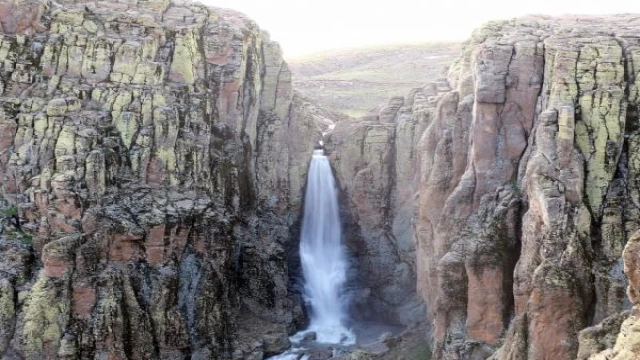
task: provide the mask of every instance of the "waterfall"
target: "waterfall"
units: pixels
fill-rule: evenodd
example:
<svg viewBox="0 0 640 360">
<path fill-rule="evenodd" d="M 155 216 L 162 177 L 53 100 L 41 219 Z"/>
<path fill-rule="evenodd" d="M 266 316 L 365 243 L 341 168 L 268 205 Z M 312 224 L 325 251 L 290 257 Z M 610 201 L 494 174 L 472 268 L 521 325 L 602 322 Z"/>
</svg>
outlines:
<svg viewBox="0 0 640 360">
<path fill-rule="evenodd" d="M 355 342 L 354 336 L 345 326 L 345 321 L 347 317 L 347 303 L 344 291 L 348 266 L 344 247 L 342 243 L 342 234 L 340 222 L 337 189 L 328 158 L 324 154 L 324 150 L 315 150 L 311 161 L 308 177 L 300 243 L 300 254 L 304 280 L 304 298 L 310 305 L 310 327 L 305 333 L 312 331 L 316 333 L 316 341 L 320 343 L 342 344 Z"/>
<path fill-rule="evenodd" d="M 290 339 L 294 347 L 283 353 L 270 358 L 270 360 L 308 360 L 309 356 L 303 355 L 308 345 L 304 343 L 305 336 L 310 333 L 315 333 L 315 343 L 328 344 L 351 345 L 355 344 L 355 336 L 345 325 L 347 314 L 347 301 L 344 295 L 344 288 L 348 266 L 344 247 L 343 247 L 336 185 L 328 159 L 322 150 L 315 150 L 311 162 L 308 176 L 300 244 L 300 255 L 304 279 L 304 298 L 310 305 L 310 328 L 293 335 Z"/>
</svg>

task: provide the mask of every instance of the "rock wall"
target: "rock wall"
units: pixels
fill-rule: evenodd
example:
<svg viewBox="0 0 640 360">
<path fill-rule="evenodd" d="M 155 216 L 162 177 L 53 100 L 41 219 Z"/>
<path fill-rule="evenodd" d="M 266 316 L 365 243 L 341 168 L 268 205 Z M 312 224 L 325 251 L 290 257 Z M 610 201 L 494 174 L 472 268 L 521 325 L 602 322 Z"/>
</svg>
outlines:
<svg viewBox="0 0 640 360">
<path fill-rule="evenodd" d="M 410 325 L 423 322 L 425 318 L 423 303 L 416 290 L 416 259 L 414 239 L 414 216 L 417 209 L 415 200 L 418 181 L 415 169 L 418 156 L 417 144 L 426 126 L 430 121 L 438 92 L 451 90 L 445 80 L 414 90 L 406 100 L 402 98 L 391 98 L 379 113 L 357 120 L 338 122 L 333 132 L 327 137 L 325 148 L 329 152 L 342 193 L 341 201 L 345 231 L 345 237 L 352 260 L 354 277 L 351 282 L 354 315 L 358 318 Z"/>
<path fill-rule="evenodd" d="M 385 310 L 399 319 L 412 318 L 405 297 L 415 289 L 425 301 L 436 359 L 585 359 L 613 346 L 621 323 L 626 334 L 634 331 L 635 320 L 625 320 L 631 305 L 624 292 L 628 280 L 623 271 L 622 251 L 630 235 L 640 228 L 638 166 L 639 151 L 638 78 L 640 17 L 629 15 L 603 17 L 530 17 L 489 23 L 474 32 L 457 61 L 451 66 L 448 79 L 414 90 L 406 99 L 394 98 L 375 116 L 338 124 L 328 143 L 344 196 L 351 247 L 367 289 L 358 295 L 369 297 L 367 305 L 378 313 Z"/>
<path fill-rule="evenodd" d="M 611 317 L 597 326 L 583 330 L 580 334 L 580 352 L 578 358 L 596 360 L 630 360 L 638 358 L 640 351 L 640 339 L 638 335 L 638 327 L 640 323 L 638 304 L 640 300 L 637 295 L 639 290 L 638 265 L 640 245 L 640 232 L 636 232 L 629 239 L 623 253 L 624 265 L 624 270 L 629 280 L 627 291 L 628 297 L 634 305 L 633 309 Z"/>
<path fill-rule="evenodd" d="M 0 235 L 0 356 L 5 359 L 98 358 L 172 358 L 258 359 L 289 347 L 287 335 L 301 325 L 305 318 L 298 296 L 290 291 L 289 253 L 293 250 L 290 229 L 298 220 L 309 156 L 320 133 L 313 118 L 304 111 L 304 101 L 292 94 L 291 75 L 278 47 L 252 20 L 231 11 L 168 0 L 108 1 L 61 0 L 48 2 L 8 0 L 0 3 L 0 194 L 11 205 L 18 206 L 22 229 L 33 235 L 33 247 Z"/>
<path fill-rule="evenodd" d="M 100 1 L 60 1 L 10 0 L 0 3 L 0 203 L 17 206 L 21 229 L 33 237 L 14 238 L 5 228 L 0 237 L 0 353 L 3 358 L 174 358 L 259 359 L 289 347 L 288 334 L 303 325 L 305 315 L 291 278 L 296 276 L 296 237 L 309 154 L 322 133 L 335 127 L 326 144 L 341 188 L 346 240 L 354 260 L 353 294 L 355 315 L 407 324 L 428 320 L 436 359 L 631 359 L 638 354 L 635 334 L 638 321 L 637 304 L 636 237 L 628 236 L 640 229 L 640 134 L 639 103 L 640 16 L 542 18 L 532 17 L 489 23 L 475 32 L 445 80 L 435 81 L 403 98 L 394 98 L 374 116 L 334 123 L 331 114 L 293 93 L 290 73 L 277 45 L 248 18 L 233 12 L 174 0 Z M 629 278 L 629 300 L 623 294 Z"/>
<path fill-rule="evenodd" d="M 490 23 L 475 31 L 457 62 L 452 66 L 449 78 L 453 91 L 442 93 L 420 142 L 418 212 L 415 222 L 418 288 L 424 299 L 433 325 L 434 355 L 436 359 L 574 359 L 579 351 L 578 331 L 630 307 L 623 293 L 627 282 L 622 270 L 622 250 L 630 234 L 638 229 L 637 139 L 638 133 L 637 65 L 640 18 L 633 16 L 608 17 L 526 18 Z"/>
</svg>

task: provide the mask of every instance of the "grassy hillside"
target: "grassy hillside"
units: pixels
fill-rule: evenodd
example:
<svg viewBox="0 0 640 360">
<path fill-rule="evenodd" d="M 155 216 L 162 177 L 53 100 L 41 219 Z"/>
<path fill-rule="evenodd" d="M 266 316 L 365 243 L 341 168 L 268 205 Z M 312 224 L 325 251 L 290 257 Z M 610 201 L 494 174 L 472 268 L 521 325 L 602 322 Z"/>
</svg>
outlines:
<svg viewBox="0 0 640 360">
<path fill-rule="evenodd" d="M 459 53 L 460 43 L 435 42 L 422 44 L 390 45 L 330 51 L 287 60 L 294 75 L 294 87 L 305 96 L 331 109 L 352 116 L 362 116 L 393 96 L 404 96 L 413 88 L 421 86 L 425 83 L 443 76 L 447 68 Z"/>
</svg>

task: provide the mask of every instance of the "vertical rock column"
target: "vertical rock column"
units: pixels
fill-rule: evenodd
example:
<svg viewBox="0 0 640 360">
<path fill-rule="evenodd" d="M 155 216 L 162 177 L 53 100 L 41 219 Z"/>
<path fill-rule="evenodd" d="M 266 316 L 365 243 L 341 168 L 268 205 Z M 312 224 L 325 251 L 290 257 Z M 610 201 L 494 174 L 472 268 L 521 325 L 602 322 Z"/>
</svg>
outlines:
<svg viewBox="0 0 640 360">
<path fill-rule="evenodd" d="M 288 290 L 289 272 L 285 251 L 290 245 L 289 227 L 299 215 L 303 177 L 317 131 L 310 118 L 293 112 L 290 76 L 279 49 L 253 21 L 233 11 L 167 1 L 59 1 L 47 7 L 31 7 L 31 0 L 16 14 L 14 3 L 0 5 L 0 194 L 19 208 L 24 230 L 34 235 L 33 252 L 12 240 L 0 238 L 0 325 L 0 352 L 10 357 L 51 358 L 110 357 L 138 359 L 181 357 L 259 359 L 288 347 L 288 335 L 303 318 L 298 298 Z M 35 20 L 28 26 L 16 26 L 9 17 L 15 14 Z M 31 253 L 41 260 L 42 268 L 32 262 Z M 5 264 L 24 270 L 5 272 Z"/>
</svg>

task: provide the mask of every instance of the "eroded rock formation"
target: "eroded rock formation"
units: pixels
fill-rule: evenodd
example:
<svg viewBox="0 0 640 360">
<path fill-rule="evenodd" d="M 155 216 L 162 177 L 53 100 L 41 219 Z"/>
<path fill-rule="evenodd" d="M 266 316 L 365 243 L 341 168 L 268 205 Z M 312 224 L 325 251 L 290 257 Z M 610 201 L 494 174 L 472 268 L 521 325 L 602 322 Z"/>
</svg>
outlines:
<svg viewBox="0 0 640 360">
<path fill-rule="evenodd" d="M 454 134 L 456 120 L 470 133 L 445 145 L 447 135 L 439 131 L 425 133 L 427 159 L 421 173 L 428 178 L 456 168 L 448 159 L 446 147 L 462 146 L 468 149 L 464 173 L 446 180 L 447 188 L 438 191 L 427 183 L 421 189 L 418 240 L 419 267 L 426 276 L 422 292 L 432 308 L 436 357 L 485 358 L 505 339 L 495 359 L 570 359 L 578 356 L 578 331 L 624 309 L 625 303 L 621 253 L 628 234 L 638 229 L 635 138 L 638 121 L 635 57 L 638 51 L 638 18 L 631 17 L 556 19 L 527 18 L 489 24 L 475 32 L 453 74 L 457 74 L 454 101 L 441 100 L 441 107 L 449 102 L 455 122 L 445 115 L 440 122 Z"/>
<path fill-rule="evenodd" d="M 630 304 L 624 292 L 627 280 L 623 273 L 622 251 L 629 235 L 640 229 L 638 169 L 638 61 L 640 54 L 640 17 L 630 15 L 606 17 L 525 18 L 489 23 L 475 31 L 445 80 L 414 91 L 407 99 L 393 99 L 375 116 L 338 124 L 330 143 L 337 174 L 346 195 L 351 221 L 368 241 L 359 248 L 377 260 L 362 265 L 378 282 L 376 298 L 392 304 L 395 288 L 411 289 L 404 281 L 415 275 L 418 290 L 426 304 L 436 359 L 584 359 L 613 346 L 621 323 L 626 337 L 633 333 L 635 311 L 625 322 Z M 639 354 L 626 342 L 616 353 Z M 398 263 L 415 264 L 415 272 L 403 273 Z M 410 239 L 415 239 L 415 255 Z"/>
<path fill-rule="evenodd" d="M 416 258 L 414 240 L 415 190 L 417 186 L 415 167 L 418 156 L 418 144 L 420 137 L 429 121 L 438 91 L 448 91 L 449 87 L 445 80 L 422 89 L 415 90 L 408 99 L 393 98 L 382 109 L 379 115 L 371 115 L 359 120 L 339 122 L 327 140 L 326 148 L 331 154 L 337 178 L 343 194 L 342 203 L 345 222 L 345 237 L 355 263 L 354 268 L 355 278 L 354 309 L 356 316 L 408 325 L 421 322 L 425 319 L 423 304 L 416 291 Z"/>
<path fill-rule="evenodd" d="M 320 134 L 333 129 L 333 115 L 293 94 L 290 73 L 277 45 L 250 20 L 235 12 L 168 0 L 47 2 L 10 0 L 0 3 L 0 202 L 18 207 L 22 230 L 33 235 L 33 247 L 2 234 L 0 238 L 0 355 L 6 358 L 259 359 L 289 347 L 287 335 L 304 323 L 303 307 L 289 280 L 295 273 L 295 240 L 309 155 Z M 405 324 L 428 321 L 436 359 L 632 359 L 640 353 L 637 336 L 638 304 L 638 236 L 629 236 L 640 229 L 639 16 L 526 18 L 490 23 L 474 32 L 447 78 L 433 82 L 403 98 L 393 98 L 377 114 L 358 120 L 341 119 L 326 142 L 342 192 L 346 235 L 357 275 L 353 307 L 365 318 L 372 315 Z"/>
<path fill-rule="evenodd" d="M 640 339 L 638 332 L 640 326 L 638 293 L 640 282 L 638 267 L 640 258 L 640 232 L 636 232 L 629 240 L 623 253 L 625 275 L 628 275 L 629 283 L 627 293 L 634 306 L 630 312 L 624 312 L 605 321 L 600 325 L 581 331 L 580 349 L 585 350 L 582 355 L 590 355 L 589 360 L 629 360 L 636 359 L 640 353 Z M 607 325 L 613 325 L 613 329 L 607 329 Z M 600 329 L 606 330 L 597 334 Z M 588 334 L 596 334 L 596 336 L 588 336 Z"/>
<path fill-rule="evenodd" d="M 23 229 L 34 235 L 32 251 L 15 240 L 0 238 L 0 356 L 6 359 L 101 358 L 261 359 L 266 354 L 279 352 L 289 346 L 288 335 L 305 320 L 300 301 L 289 289 L 288 253 L 295 252 L 289 231 L 298 218 L 309 155 L 320 133 L 300 97 L 293 101 L 290 73 L 277 45 L 249 19 L 235 12 L 177 1 L 8 1 L 0 2 L 0 193 L 10 204 L 18 206 Z"/>
</svg>

